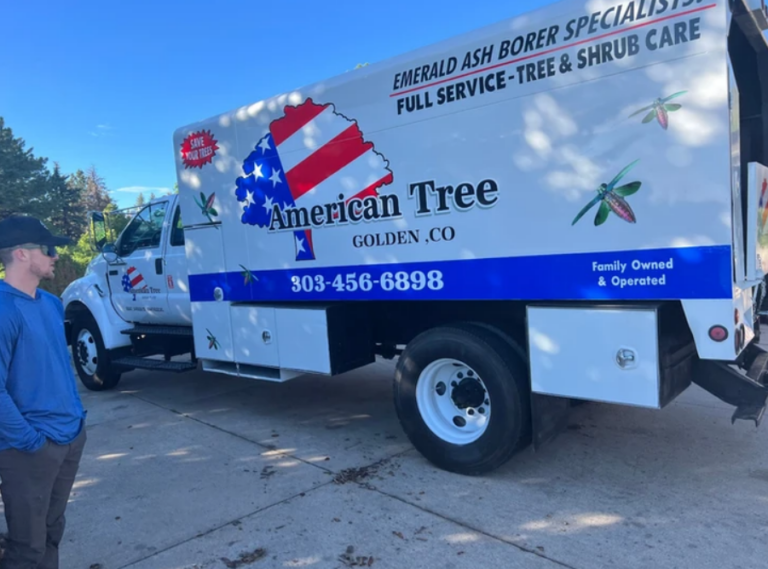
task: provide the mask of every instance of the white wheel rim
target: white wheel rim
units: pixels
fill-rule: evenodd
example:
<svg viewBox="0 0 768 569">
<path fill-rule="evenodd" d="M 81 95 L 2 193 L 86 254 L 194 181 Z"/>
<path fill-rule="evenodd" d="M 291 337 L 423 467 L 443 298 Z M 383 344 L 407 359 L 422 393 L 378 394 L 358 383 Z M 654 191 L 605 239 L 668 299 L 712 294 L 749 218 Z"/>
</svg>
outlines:
<svg viewBox="0 0 768 569">
<path fill-rule="evenodd" d="M 95 375 L 98 364 L 98 354 L 95 340 L 93 336 L 86 328 L 79 332 L 76 344 L 76 356 L 81 367 L 86 374 L 91 375 Z"/>
<path fill-rule="evenodd" d="M 436 436 L 449 443 L 459 445 L 469 444 L 480 438 L 485 432 L 489 423 L 491 414 L 491 403 L 487 388 L 475 371 L 460 361 L 446 358 L 437 360 L 429 364 L 420 374 L 416 388 L 417 404 L 422 418 L 428 427 Z"/>
</svg>

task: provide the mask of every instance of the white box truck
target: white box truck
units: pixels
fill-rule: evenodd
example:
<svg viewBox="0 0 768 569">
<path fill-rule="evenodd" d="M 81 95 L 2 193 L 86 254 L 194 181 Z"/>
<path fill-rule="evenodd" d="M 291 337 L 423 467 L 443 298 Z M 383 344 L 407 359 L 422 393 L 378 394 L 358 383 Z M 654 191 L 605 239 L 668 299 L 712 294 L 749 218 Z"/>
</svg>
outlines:
<svg viewBox="0 0 768 569">
<path fill-rule="evenodd" d="M 80 379 L 91 389 L 112 389 L 125 371 L 140 368 L 180 371 L 195 369 L 281 383 L 304 374 L 336 375 L 365 366 L 379 357 L 397 358 L 393 401 L 403 429 L 417 450 L 440 468 L 466 474 L 488 473 L 531 444 L 537 449 L 562 428 L 569 406 L 580 399 L 661 410 L 694 382 L 734 407 L 733 419 L 761 420 L 766 407 L 768 354 L 757 345 L 768 264 L 768 51 L 765 8 L 760 0 L 570 0 L 179 128 L 173 138 L 179 194 L 158 199 L 134 216 L 116 240 L 101 238 L 89 273 L 64 292 L 73 352 Z M 268 77 L 269 59 L 254 63 Z"/>
</svg>

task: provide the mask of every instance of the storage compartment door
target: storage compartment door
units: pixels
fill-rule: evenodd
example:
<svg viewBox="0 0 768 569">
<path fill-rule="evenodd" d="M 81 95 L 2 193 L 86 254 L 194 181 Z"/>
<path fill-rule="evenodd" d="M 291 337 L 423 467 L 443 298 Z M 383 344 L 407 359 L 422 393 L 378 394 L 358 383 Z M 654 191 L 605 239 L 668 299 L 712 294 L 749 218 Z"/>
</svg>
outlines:
<svg viewBox="0 0 768 569">
<path fill-rule="evenodd" d="M 239 363 L 276 368 L 280 367 L 275 309 L 271 307 L 238 305 L 231 308 L 232 329 L 235 342 L 235 361 Z"/>
<path fill-rule="evenodd" d="M 657 312 L 653 309 L 570 308 L 556 307 L 528 307 L 528 329 L 532 391 L 540 394 L 653 408 L 660 408 L 660 385 Z"/>
<path fill-rule="evenodd" d="M 331 363 L 327 314 L 325 309 L 303 309 L 277 308 L 276 313 L 276 318 L 278 333 L 280 340 L 278 344 L 280 366 L 285 369 L 307 372 L 326 374 L 331 374 Z"/>
<path fill-rule="evenodd" d="M 191 305 L 194 328 L 194 344 L 196 357 L 203 360 L 234 361 L 234 352 L 229 309 L 228 303 L 218 302 L 192 302 Z"/>
<path fill-rule="evenodd" d="M 219 227 L 209 225 L 200 227 L 186 228 L 185 233 L 185 247 L 188 266 L 192 321 L 193 326 L 195 351 L 198 358 L 222 361 L 234 361 L 232 330 L 230 315 L 230 303 L 225 299 L 228 288 L 225 276 L 222 233 Z"/>
</svg>

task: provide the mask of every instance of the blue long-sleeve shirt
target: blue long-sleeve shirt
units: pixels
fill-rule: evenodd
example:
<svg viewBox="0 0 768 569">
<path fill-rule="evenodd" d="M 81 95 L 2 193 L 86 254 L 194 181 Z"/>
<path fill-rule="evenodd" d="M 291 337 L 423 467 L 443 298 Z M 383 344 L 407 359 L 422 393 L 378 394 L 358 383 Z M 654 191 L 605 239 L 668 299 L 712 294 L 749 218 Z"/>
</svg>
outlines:
<svg viewBox="0 0 768 569">
<path fill-rule="evenodd" d="M 13 448 L 26 452 L 34 452 L 43 446 L 46 438 L 58 444 L 67 444 L 73 441 L 84 427 L 85 413 L 78 393 L 64 333 L 64 312 L 60 300 L 52 294 L 38 289 L 34 298 L 0 280 L 0 450 Z"/>
</svg>

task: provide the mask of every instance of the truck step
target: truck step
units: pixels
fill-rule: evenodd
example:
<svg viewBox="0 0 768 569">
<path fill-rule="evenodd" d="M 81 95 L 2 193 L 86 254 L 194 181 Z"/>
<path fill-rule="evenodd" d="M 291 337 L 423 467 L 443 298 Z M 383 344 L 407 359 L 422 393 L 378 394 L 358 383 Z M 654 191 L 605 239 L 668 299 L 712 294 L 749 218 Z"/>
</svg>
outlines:
<svg viewBox="0 0 768 569">
<path fill-rule="evenodd" d="M 175 372 L 183 372 L 193 370 L 197 368 L 197 363 L 190 361 L 169 361 L 133 356 L 127 356 L 112 361 L 114 364 L 136 369 L 142 369 Z"/>
<path fill-rule="evenodd" d="M 176 336 L 184 336 L 193 337 L 193 331 L 192 327 L 186 326 L 173 326 L 151 325 L 137 325 L 132 328 L 124 330 L 120 333 L 127 335 L 153 335 Z"/>
<path fill-rule="evenodd" d="M 768 352 L 757 346 L 751 345 L 746 358 L 749 364 L 745 374 L 726 363 L 708 360 L 699 360 L 693 376 L 693 382 L 723 401 L 736 407 L 732 417 L 732 424 L 737 420 L 752 420 L 757 427 L 762 420 L 768 401 Z"/>
<path fill-rule="evenodd" d="M 768 402 L 768 392 L 766 395 L 766 399 L 761 403 L 744 404 L 736 408 L 732 417 L 732 425 L 737 420 L 750 420 L 755 422 L 756 427 L 758 428 L 764 416 Z"/>
</svg>

